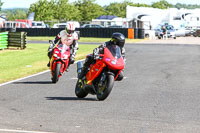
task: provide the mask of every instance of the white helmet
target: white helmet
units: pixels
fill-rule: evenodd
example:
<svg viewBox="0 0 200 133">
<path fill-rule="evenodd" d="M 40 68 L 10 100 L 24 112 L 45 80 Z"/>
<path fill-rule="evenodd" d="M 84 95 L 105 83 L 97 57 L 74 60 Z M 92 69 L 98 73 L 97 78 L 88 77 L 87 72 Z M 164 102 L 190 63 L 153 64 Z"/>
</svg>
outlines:
<svg viewBox="0 0 200 133">
<path fill-rule="evenodd" d="M 75 29 L 75 28 L 74 24 L 68 23 L 67 23 L 66 27 L 66 31 L 69 35 L 70 34 L 74 33 Z"/>
</svg>

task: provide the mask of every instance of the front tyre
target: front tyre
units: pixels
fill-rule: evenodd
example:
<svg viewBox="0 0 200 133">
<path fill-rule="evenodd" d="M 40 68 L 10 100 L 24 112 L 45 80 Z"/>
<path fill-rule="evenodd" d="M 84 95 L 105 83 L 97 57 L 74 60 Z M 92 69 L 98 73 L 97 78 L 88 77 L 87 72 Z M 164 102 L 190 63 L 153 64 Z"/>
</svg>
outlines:
<svg viewBox="0 0 200 133">
<path fill-rule="evenodd" d="M 114 83 L 114 76 L 112 75 L 107 75 L 105 81 L 104 81 L 102 86 L 99 85 L 99 84 L 95 87 L 97 87 L 97 99 L 100 100 L 105 100 L 107 98 L 111 91 L 113 87 Z"/>
<path fill-rule="evenodd" d="M 83 83 L 81 82 L 82 81 L 78 79 L 77 84 L 76 82 L 75 93 L 78 98 L 83 98 L 87 96 L 88 94 L 83 88 Z"/>
<path fill-rule="evenodd" d="M 58 81 L 60 73 L 61 66 L 62 65 L 58 63 L 57 65 L 56 63 L 54 74 L 53 72 L 52 83 L 56 83 Z"/>
</svg>

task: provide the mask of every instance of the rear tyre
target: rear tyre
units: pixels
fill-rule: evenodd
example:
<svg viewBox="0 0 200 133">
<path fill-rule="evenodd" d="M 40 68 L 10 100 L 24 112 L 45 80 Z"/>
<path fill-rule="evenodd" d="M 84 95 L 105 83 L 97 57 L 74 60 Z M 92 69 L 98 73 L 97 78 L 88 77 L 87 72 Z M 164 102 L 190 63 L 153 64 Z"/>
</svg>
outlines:
<svg viewBox="0 0 200 133">
<path fill-rule="evenodd" d="M 97 86 L 97 99 L 100 100 L 105 100 L 109 95 L 113 87 L 114 83 L 114 76 L 112 75 L 107 75 L 105 80 L 102 86 L 97 85 L 96 88 Z"/>
<path fill-rule="evenodd" d="M 83 98 L 87 96 L 88 94 L 83 88 L 83 84 L 82 83 L 78 78 L 77 84 L 76 82 L 75 93 L 78 98 Z"/>
<path fill-rule="evenodd" d="M 58 81 L 61 67 L 61 64 L 57 63 L 59 64 L 56 64 L 54 73 L 53 74 L 52 83 L 56 83 Z"/>
</svg>

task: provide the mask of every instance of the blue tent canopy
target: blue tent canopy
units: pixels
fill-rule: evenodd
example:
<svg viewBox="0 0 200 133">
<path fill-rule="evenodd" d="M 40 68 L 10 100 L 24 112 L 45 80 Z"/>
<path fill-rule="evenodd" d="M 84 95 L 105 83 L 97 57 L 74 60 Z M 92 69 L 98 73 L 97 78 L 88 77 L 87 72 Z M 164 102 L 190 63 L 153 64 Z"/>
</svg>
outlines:
<svg viewBox="0 0 200 133">
<path fill-rule="evenodd" d="M 118 16 L 110 15 L 103 15 L 96 18 L 97 19 L 105 19 L 112 20 L 112 19 L 117 17 Z"/>
</svg>

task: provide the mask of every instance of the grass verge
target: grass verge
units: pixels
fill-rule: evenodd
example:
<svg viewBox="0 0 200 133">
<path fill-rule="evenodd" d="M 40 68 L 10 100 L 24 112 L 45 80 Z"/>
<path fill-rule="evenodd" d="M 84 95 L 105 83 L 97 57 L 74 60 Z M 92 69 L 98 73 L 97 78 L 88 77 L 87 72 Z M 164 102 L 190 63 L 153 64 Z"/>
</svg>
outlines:
<svg viewBox="0 0 200 133">
<path fill-rule="evenodd" d="M 17 79 L 23 77 L 40 72 L 49 69 L 46 65 L 48 62 L 47 50 L 49 45 L 50 44 L 27 44 L 27 48 L 23 50 L 13 49 L 4 50 L 0 50 L 0 83 L 1 83 Z M 97 47 L 99 45 L 80 45 L 77 53 L 76 60 L 82 59 L 85 58 L 85 55 L 92 53 L 93 49 Z"/>
</svg>

